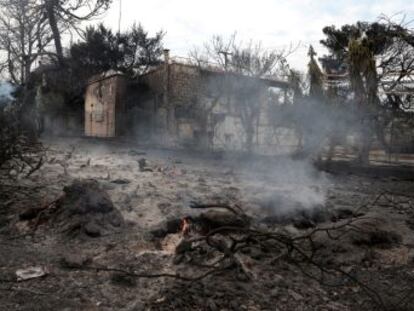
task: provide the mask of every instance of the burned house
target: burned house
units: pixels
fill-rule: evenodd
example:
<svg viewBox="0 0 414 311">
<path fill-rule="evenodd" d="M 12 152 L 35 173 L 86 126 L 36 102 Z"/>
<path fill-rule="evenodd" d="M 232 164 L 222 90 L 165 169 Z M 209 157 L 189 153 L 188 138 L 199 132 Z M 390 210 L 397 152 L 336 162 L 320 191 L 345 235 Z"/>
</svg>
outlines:
<svg viewBox="0 0 414 311">
<path fill-rule="evenodd" d="M 123 134 L 124 127 L 123 123 L 125 116 L 125 107 L 123 97 L 125 94 L 125 77 L 121 74 L 114 71 L 108 71 L 106 73 L 92 77 L 89 81 L 86 92 L 85 99 L 85 135 L 95 137 L 114 137 Z"/>
<path fill-rule="evenodd" d="M 271 79 L 255 78 L 236 73 L 231 73 L 213 66 L 199 66 L 180 60 L 170 58 L 169 51 L 165 50 L 163 64 L 138 77 L 138 80 L 128 87 L 124 97 L 120 95 L 126 89 L 122 85 L 122 79 L 119 75 L 103 77 L 91 82 L 88 88 L 85 105 L 85 127 L 86 135 L 91 136 L 111 137 L 118 134 L 117 124 L 126 126 L 128 134 L 138 137 L 141 141 L 150 140 L 167 146 L 187 146 L 203 148 L 242 150 L 248 140 L 258 148 L 272 143 L 272 130 L 267 119 L 267 111 L 269 104 L 269 89 L 286 90 L 288 83 Z M 127 109 L 127 119 L 120 124 L 118 114 L 124 115 L 122 110 Z"/>
</svg>

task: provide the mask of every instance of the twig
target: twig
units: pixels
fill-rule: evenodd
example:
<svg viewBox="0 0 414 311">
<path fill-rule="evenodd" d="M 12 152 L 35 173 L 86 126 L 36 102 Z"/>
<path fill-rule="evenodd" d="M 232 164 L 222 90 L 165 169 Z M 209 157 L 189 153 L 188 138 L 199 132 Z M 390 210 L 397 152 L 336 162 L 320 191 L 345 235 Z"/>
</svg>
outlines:
<svg viewBox="0 0 414 311">
<path fill-rule="evenodd" d="M 103 266 L 84 266 L 80 269 L 89 270 L 103 271 L 112 272 L 116 272 L 124 274 L 130 276 L 138 278 L 162 278 L 162 277 L 178 279 L 184 281 L 188 281 L 192 282 L 199 281 L 205 278 L 210 275 L 217 274 L 225 270 L 229 269 L 232 265 L 221 268 L 215 268 L 208 271 L 195 277 L 184 276 L 179 274 L 161 273 L 156 274 L 142 273 L 137 273 L 133 271 L 130 271 L 118 268 L 111 268 Z"/>
</svg>

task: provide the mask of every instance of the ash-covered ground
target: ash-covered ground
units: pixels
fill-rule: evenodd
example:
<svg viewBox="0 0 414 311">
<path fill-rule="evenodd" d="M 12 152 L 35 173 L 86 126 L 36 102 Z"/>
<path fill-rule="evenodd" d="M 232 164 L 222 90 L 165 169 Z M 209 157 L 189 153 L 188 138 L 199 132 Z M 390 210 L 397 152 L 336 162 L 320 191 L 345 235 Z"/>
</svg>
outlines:
<svg viewBox="0 0 414 311">
<path fill-rule="evenodd" d="M 47 161 L 41 169 L 28 178 L 2 186 L 0 217 L 0 310 L 374 310 L 414 310 L 414 183 L 393 177 L 375 179 L 350 175 L 337 176 L 317 171 L 310 162 L 283 157 L 273 158 L 243 157 L 222 153 L 205 153 L 151 149 L 123 142 L 76 139 L 44 141 L 48 147 Z M 213 261 L 217 257 L 200 243 L 190 250 L 178 250 L 183 239 L 197 239 L 203 234 L 183 233 L 179 224 L 185 217 L 198 218 L 207 210 L 192 208 L 196 204 L 218 204 L 240 208 L 249 219 L 249 225 L 256 231 L 278 233 L 289 238 L 286 249 L 276 253 L 268 244 L 253 242 L 235 257 L 243 269 L 227 269 L 199 279 L 209 268 L 196 260 L 200 258 Z M 289 243 L 309 234 L 313 251 L 311 260 L 300 261 L 289 252 Z M 18 281 L 16 271 L 31 267 L 41 268 L 43 275 Z M 234 234 L 231 239 L 240 239 L 240 235 Z"/>
</svg>

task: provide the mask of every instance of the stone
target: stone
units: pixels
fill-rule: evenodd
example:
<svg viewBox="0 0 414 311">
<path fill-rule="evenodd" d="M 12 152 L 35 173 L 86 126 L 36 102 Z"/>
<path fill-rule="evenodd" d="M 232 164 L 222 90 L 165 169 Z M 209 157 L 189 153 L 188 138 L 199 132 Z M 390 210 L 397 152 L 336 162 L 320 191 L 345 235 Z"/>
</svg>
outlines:
<svg viewBox="0 0 414 311">
<path fill-rule="evenodd" d="M 110 181 L 114 184 L 117 184 L 122 185 L 129 184 L 131 181 L 127 179 L 117 179 Z"/>
<path fill-rule="evenodd" d="M 248 227 L 249 221 L 240 217 L 229 211 L 212 210 L 208 210 L 200 215 L 198 221 L 201 221 L 203 225 L 205 225 L 211 229 L 225 226 L 238 227 Z"/>
<path fill-rule="evenodd" d="M 83 255 L 75 252 L 73 253 L 67 254 L 62 257 L 60 261 L 62 267 L 67 268 L 73 269 L 74 268 L 80 268 L 92 260 Z"/>
<path fill-rule="evenodd" d="M 150 231 L 150 233 L 153 237 L 158 238 L 162 238 L 166 236 L 168 234 L 176 233 L 180 231 L 181 229 L 181 219 L 177 218 L 170 218 L 153 227 Z"/>
<path fill-rule="evenodd" d="M 97 237 L 101 236 L 101 231 L 98 225 L 92 222 L 88 222 L 84 227 L 84 233 L 91 237 Z"/>
</svg>

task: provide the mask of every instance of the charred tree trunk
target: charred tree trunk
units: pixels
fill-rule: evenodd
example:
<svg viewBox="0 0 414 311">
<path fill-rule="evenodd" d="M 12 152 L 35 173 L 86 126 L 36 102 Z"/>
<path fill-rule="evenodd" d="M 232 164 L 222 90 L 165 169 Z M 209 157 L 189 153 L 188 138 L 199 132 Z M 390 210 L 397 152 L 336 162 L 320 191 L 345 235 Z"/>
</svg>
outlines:
<svg viewBox="0 0 414 311">
<path fill-rule="evenodd" d="M 56 0 L 46 0 L 45 7 L 48 20 L 52 33 L 56 51 L 57 57 L 60 65 L 64 65 L 64 61 L 63 50 L 61 41 L 61 37 L 57 22 L 56 16 L 55 13 L 55 9 L 58 5 L 58 1 Z"/>
</svg>

